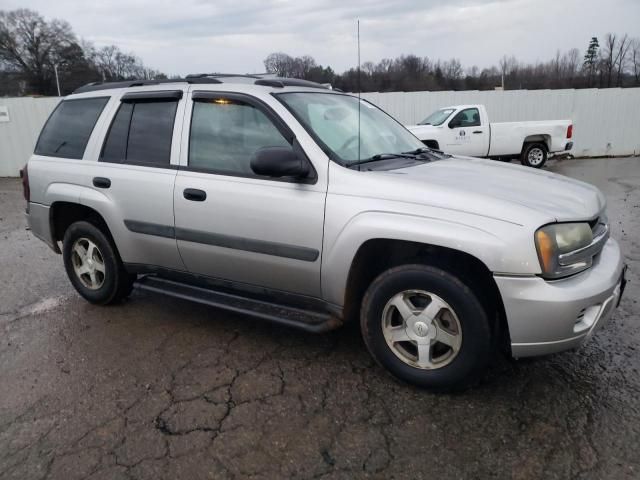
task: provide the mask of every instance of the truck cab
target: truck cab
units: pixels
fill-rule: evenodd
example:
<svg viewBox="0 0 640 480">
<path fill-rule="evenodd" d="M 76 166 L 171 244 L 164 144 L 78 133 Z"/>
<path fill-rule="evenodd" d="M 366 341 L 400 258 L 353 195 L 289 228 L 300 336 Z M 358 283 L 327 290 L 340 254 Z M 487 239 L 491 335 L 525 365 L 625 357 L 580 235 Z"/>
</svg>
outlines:
<svg viewBox="0 0 640 480">
<path fill-rule="evenodd" d="M 409 130 L 421 139 L 425 138 L 424 143 L 428 146 L 453 154 L 481 157 L 487 156 L 489 150 L 490 136 L 490 128 L 486 108 L 482 105 L 462 105 L 454 107 L 448 107 L 437 110 L 415 126 L 410 126 Z"/>
</svg>

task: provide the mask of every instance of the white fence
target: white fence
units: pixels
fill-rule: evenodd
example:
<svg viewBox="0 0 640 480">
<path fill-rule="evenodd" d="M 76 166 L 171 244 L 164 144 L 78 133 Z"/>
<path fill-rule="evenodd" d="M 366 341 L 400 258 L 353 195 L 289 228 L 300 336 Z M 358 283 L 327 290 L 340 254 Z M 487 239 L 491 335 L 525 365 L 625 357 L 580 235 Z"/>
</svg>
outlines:
<svg viewBox="0 0 640 480">
<path fill-rule="evenodd" d="M 44 123 L 59 101 L 58 97 L 40 98 L 23 97 L 25 98 L 0 98 L 0 176 L 18 176 L 20 170 L 24 165 L 33 151 L 39 133 Z"/>
<path fill-rule="evenodd" d="M 572 119 L 574 126 L 574 156 L 640 155 L 640 88 L 616 89 L 557 90 L 469 91 L 364 93 L 363 97 L 380 106 L 405 124 L 415 124 L 437 109 L 448 105 L 478 103 L 486 105 L 491 120 L 496 122 L 534 120 Z M 16 176 L 32 152 L 40 130 L 49 114 L 59 102 L 59 98 L 0 98 L 0 176 Z"/>
<path fill-rule="evenodd" d="M 574 126 L 574 148 L 571 153 L 576 156 L 619 156 L 640 154 L 640 88 L 613 89 L 589 89 L 485 91 L 408 92 L 366 93 L 361 96 L 379 106 L 405 124 L 414 124 L 422 120 L 435 110 L 445 106 L 465 104 L 485 104 L 491 121 L 496 122 L 572 119 Z"/>
</svg>

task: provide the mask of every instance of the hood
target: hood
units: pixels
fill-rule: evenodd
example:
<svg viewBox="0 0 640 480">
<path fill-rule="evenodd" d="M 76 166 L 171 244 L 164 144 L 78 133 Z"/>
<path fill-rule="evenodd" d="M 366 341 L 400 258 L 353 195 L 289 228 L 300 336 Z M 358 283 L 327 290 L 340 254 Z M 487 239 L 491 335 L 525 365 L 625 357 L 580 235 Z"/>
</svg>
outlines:
<svg viewBox="0 0 640 480">
<path fill-rule="evenodd" d="M 466 157 L 454 157 L 410 167 L 386 171 L 372 171 L 367 173 L 379 178 L 382 184 L 372 186 L 385 197 L 442 207 L 482 215 L 523 225 L 531 222 L 576 221 L 590 220 L 598 216 L 605 206 L 605 198 L 597 188 L 589 184 L 557 174 L 502 162 Z"/>
<path fill-rule="evenodd" d="M 404 127 L 406 128 L 418 138 L 423 138 L 428 135 L 432 133 L 442 129 L 442 126 L 424 125 L 408 125 Z"/>
</svg>

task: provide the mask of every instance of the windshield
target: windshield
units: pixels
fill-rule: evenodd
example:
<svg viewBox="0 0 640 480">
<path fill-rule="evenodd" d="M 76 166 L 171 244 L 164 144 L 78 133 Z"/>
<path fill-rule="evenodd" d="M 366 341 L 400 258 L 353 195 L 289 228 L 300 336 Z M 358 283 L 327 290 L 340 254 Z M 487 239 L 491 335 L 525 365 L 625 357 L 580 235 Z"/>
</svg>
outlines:
<svg viewBox="0 0 640 480">
<path fill-rule="evenodd" d="M 438 126 L 442 124 L 456 109 L 450 108 L 444 108 L 434 112 L 425 119 L 417 124 L 422 125 L 431 125 Z"/>
<path fill-rule="evenodd" d="M 425 147 L 417 138 L 391 117 L 372 104 L 349 95 L 310 92 L 306 93 L 285 93 L 276 95 L 292 112 L 314 138 L 318 141 L 329 156 L 340 163 L 347 165 L 381 154 L 400 154 Z M 360 122 L 358 122 L 358 113 L 360 105 Z"/>
</svg>

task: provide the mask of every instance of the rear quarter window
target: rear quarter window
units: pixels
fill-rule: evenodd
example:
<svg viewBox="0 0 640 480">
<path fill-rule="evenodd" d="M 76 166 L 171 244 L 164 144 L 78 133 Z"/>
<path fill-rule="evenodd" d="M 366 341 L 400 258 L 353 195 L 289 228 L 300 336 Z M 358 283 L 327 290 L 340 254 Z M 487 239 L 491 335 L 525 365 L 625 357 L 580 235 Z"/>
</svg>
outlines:
<svg viewBox="0 0 640 480">
<path fill-rule="evenodd" d="M 83 155 L 94 126 L 108 101 L 109 97 L 62 100 L 47 121 L 41 133 L 35 148 L 35 154 L 73 159 L 81 159 Z"/>
</svg>

